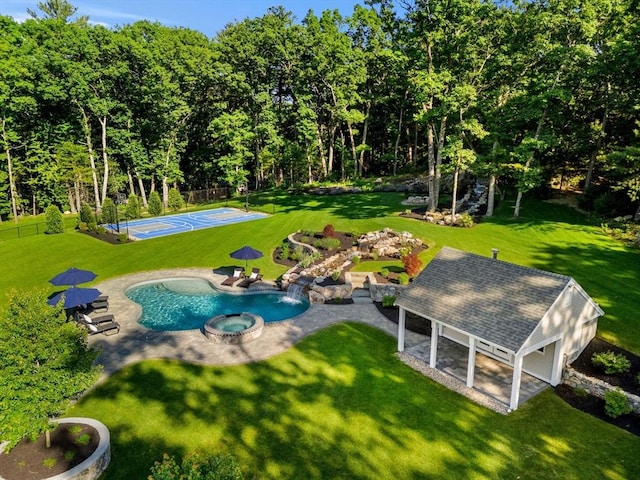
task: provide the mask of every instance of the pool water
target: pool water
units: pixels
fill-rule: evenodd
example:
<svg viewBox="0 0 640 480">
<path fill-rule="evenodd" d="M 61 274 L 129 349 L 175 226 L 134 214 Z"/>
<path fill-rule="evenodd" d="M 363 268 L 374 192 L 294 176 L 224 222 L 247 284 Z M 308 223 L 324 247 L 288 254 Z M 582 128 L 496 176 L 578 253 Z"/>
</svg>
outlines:
<svg viewBox="0 0 640 480">
<path fill-rule="evenodd" d="M 243 312 L 250 312 L 261 316 L 267 323 L 291 318 L 300 314 L 308 309 L 310 303 L 305 299 L 294 300 L 281 293 L 270 292 L 266 293 L 236 294 L 216 290 L 207 280 L 194 278 L 167 279 L 135 286 L 126 291 L 127 297 L 142 306 L 142 315 L 138 322 L 149 329 L 164 331 L 199 329 L 213 316 Z"/>
</svg>

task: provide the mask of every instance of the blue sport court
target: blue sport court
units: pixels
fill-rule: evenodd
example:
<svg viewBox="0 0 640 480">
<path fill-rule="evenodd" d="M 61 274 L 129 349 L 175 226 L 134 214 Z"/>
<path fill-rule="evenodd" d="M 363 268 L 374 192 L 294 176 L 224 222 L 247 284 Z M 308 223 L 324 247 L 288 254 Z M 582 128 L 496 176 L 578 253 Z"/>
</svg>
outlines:
<svg viewBox="0 0 640 480">
<path fill-rule="evenodd" d="M 202 229 L 266 218 L 267 214 L 256 212 L 248 212 L 233 208 L 218 208 L 216 209 L 144 219 L 133 220 L 119 223 L 121 233 L 127 232 L 132 239 L 141 240 L 187 232 Z M 106 228 L 116 232 L 116 225 L 108 224 Z"/>
</svg>

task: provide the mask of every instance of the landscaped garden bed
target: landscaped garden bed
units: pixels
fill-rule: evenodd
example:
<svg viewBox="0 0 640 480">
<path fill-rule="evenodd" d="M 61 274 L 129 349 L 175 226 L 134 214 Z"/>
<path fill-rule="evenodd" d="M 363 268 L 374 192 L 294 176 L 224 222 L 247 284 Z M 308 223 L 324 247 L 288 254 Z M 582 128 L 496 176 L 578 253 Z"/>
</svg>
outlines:
<svg viewBox="0 0 640 480">
<path fill-rule="evenodd" d="M 596 337 L 589 344 L 578 358 L 570 365 L 573 369 L 582 374 L 599 380 L 634 395 L 640 395 L 640 357 Z M 606 401 L 592 394 L 581 388 L 575 388 L 562 383 L 555 388 L 556 394 L 575 408 L 626 430 L 640 437 L 640 415 L 636 413 L 628 413 L 617 416 L 606 415 Z M 630 365 L 629 371 L 615 374 L 607 374 L 593 362 L 594 355 L 603 354 L 611 351 L 615 355 L 624 357 Z"/>
<path fill-rule="evenodd" d="M 20 442 L 7 454 L 0 454 L 0 470 L 2 477 L 6 480 L 40 480 L 66 472 L 78 465 L 91 456 L 98 447 L 100 440 L 97 430 L 90 425 L 77 423 L 60 423 L 50 433 L 51 444 L 48 448 L 45 443 L 45 434 L 41 434 L 35 441 L 25 439 Z"/>
</svg>

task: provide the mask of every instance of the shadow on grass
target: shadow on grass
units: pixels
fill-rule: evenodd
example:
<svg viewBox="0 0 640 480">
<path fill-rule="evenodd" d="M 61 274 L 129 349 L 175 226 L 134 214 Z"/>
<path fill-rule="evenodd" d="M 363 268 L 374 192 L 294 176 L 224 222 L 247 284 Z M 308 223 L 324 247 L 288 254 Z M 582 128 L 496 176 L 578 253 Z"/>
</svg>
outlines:
<svg viewBox="0 0 640 480">
<path fill-rule="evenodd" d="M 266 362 L 229 367 L 207 367 L 173 361 L 152 361 L 130 365 L 81 400 L 73 414 L 92 412 L 112 430 L 113 459 L 104 479 L 147 478 L 150 466 L 166 452 L 178 455 L 197 449 L 207 452 L 226 450 L 235 455 L 248 474 L 246 478 L 357 478 L 368 479 L 387 478 L 406 479 L 535 476 L 545 469 L 561 474 L 585 462 L 585 458 L 574 458 L 590 441 L 563 435 L 561 427 L 539 432 L 532 417 L 540 412 L 524 412 L 525 419 L 513 427 L 509 419 L 482 408 L 409 369 L 394 356 L 394 339 L 379 331 L 363 325 L 342 324 L 320 331 L 304 340 L 297 347 Z M 592 478 L 598 478 L 599 468 L 619 469 L 622 477 L 632 478 L 638 467 L 632 456 L 623 468 L 600 455 Z M 568 449 L 549 449 L 549 439 L 559 435 L 562 443 L 573 445 Z M 568 421 L 583 424 L 570 413 Z"/>
<path fill-rule="evenodd" d="M 401 201 L 405 198 L 404 194 L 398 193 L 367 192 L 356 194 L 322 195 L 288 195 L 284 194 L 272 195 L 266 195 L 252 197 L 252 203 L 261 208 L 267 208 L 268 204 L 276 203 L 275 211 L 280 214 L 304 209 L 315 210 L 324 210 L 336 216 L 348 219 L 363 219 L 381 217 L 398 212 L 402 209 Z"/>
</svg>

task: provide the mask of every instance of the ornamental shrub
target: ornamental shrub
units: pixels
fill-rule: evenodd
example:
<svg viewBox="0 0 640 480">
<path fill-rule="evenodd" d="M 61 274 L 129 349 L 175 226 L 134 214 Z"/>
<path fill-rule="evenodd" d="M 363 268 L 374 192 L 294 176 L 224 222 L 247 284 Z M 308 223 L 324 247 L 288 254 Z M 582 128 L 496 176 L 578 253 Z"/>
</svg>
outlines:
<svg viewBox="0 0 640 480">
<path fill-rule="evenodd" d="M 625 394 L 619 389 L 609 390 L 604 394 L 605 406 L 605 412 L 609 417 L 616 418 L 622 415 L 630 413 L 634 410 L 631 407 Z"/>
<path fill-rule="evenodd" d="M 117 221 L 117 208 L 114 202 L 111 198 L 106 198 L 103 203 L 102 208 L 102 222 L 106 224 L 115 224 Z"/>
<path fill-rule="evenodd" d="M 81 206 L 79 213 L 79 223 L 83 222 L 87 224 L 92 223 L 90 222 L 95 222 L 95 217 L 94 217 L 92 209 L 88 203 L 84 202 Z"/>
<path fill-rule="evenodd" d="M 326 237 L 331 238 L 335 237 L 335 230 L 333 225 L 331 224 L 327 224 L 323 229 L 323 236 Z"/>
<path fill-rule="evenodd" d="M 331 251 L 337 250 L 341 245 L 339 239 L 335 238 L 322 238 L 314 241 L 313 246 L 324 250 Z"/>
<path fill-rule="evenodd" d="M 461 227 L 468 228 L 473 227 L 474 223 L 473 217 L 466 212 L 461 214 L 457 222 L 457 225 Z"/>
<path fill-rule="evenodd" d="M 126 215 L 128 219 L 135 219 L 141 217 L 141 207 L 140 202 L 137 196 L 133 193 L 131 193 L 128 198 L 126 206 Z"/>
<path fill-rule="evenodd" d="M 385 295 L 382 300 L 382 306 L 385 307 L 393 307 L 394 305 L 396 300 L 396 296 L 392 295 Z"/>
<path fill-rule="evenodd" d="M 631 367 L 631 364 L 627 357 L 622 354 L 616 354 L 612 351 L 606 351 L 608 352 L 593 353 L 591 360 L 593 365 L 603 370 L 605 374 L 621 374 L 629 371 Z"/>
<path fill-rule="evenodd" d="M 152 480 L 243 480 L 244 477 L 235 457 L 229 454 L 209 454 L 207 455 L 197 452 L 186 455 L 182 460 L 182 462 L 179 466 L 174 457 L 164 454 L 162 462 L 156 462 L 151 469 L 151 474 L 147 479 Z"/>
<path fill-rule="evenodd" d="M 422 263 L 418 257 L 414 252 L 403 257 L 403 262 L 406 273 L 412 278 L 416 276 L 419 273 L 422 266 Z"/>
<path fill-rule="evenodd" d="M 357 255 L 353 255 L 350 260 L 354 264 L 359 264 L 360 262 L 360 257 Z"/>
<path fill-rule="evenodd" d="M 45 233 L 50 234 L 58 234 L 64 232 L 64 225 L 63 216 L 58 207 L 54 205 L 50 205 L 46 210 L 45 219 L 46 217 L 46 229 Z"/>
<path fill-rule="evenodd" d="M 331 277 L 333 281 L 337 281 L 340 277 L 341 273 L 340 270 L 336 270 L 332 272 Z"/>
<path fill-rule="evenodd" d="M 380 272 L 380 273 L 383 277 L 387 278 L 389 274 L 389 269 L 387 267 L 383 267 Z"/>
<path fill-rule="evenodd" d="M 148 200 L 148 213 L 153 216 L 161 215 L 162 211 L 162 200 L 157 190 L 155 190 L 150 193 Z"/>
<path fill-rule="evenodd" d="M 289 257 L 290 251 L 290 247 L 289 242 L 283 242 L 281 246 L 279 257 L 280 260 L 287 260 Z"/>
<path fill-rule="evenodd" d="M 168 207 L 173 211 L 178 211 L 184 207 L 184 200 L 181 194 L 176 188 L 169 189 L 168 198 Z"/>
<path fill-rule="evenodd" d="M 409 276 L 407 273 L 403 272 L 398 275 L 398 283 L 401 285 L 407 285 L 409 282 L 410 277 Z"/>
</svg>

